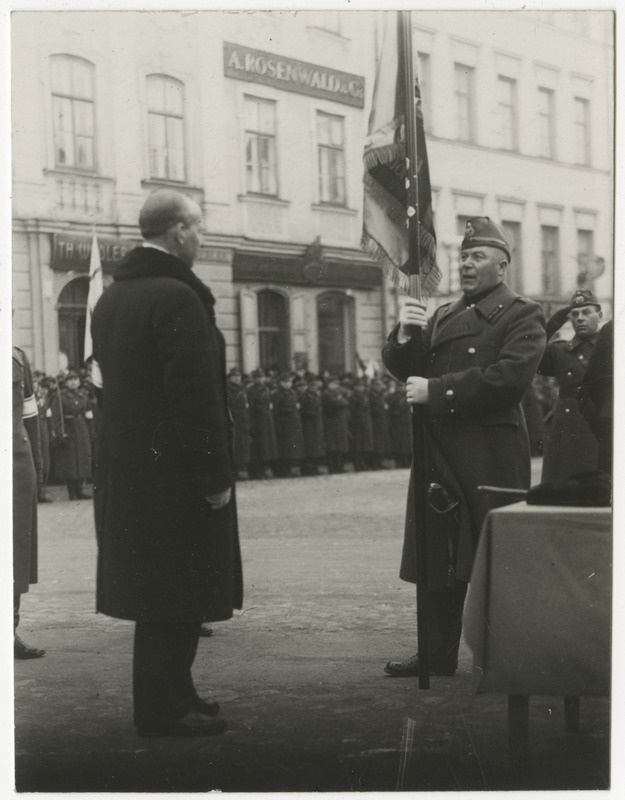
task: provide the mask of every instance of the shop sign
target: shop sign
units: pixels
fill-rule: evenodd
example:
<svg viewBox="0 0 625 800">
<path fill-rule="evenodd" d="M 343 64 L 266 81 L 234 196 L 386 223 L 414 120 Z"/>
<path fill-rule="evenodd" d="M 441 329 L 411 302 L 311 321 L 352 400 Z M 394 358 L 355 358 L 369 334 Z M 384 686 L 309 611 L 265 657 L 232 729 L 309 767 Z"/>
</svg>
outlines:
<svg viewBox="0 0 625 800">
<path fill-rule="evenodd" d="M 360 108 L 364 108 L 364 77 L 344 72 L 231 43 L 223 42 L 224 74 L 229 77 L 271 86 L 281 89 L 331 100 Z"/>
<path fill-rule="evenodd" d="M 57 233 L 53 235 L 51 258 L 51 268 L 55 270 L 71 270 L 88 272 L 91 258 L 92 236 Z M 112 271 L 133 248 L 139 244 L 140 240 L 121 239 L 114 237 L 98 236 L 97 239 L 103 271 Z"/>
</svg>

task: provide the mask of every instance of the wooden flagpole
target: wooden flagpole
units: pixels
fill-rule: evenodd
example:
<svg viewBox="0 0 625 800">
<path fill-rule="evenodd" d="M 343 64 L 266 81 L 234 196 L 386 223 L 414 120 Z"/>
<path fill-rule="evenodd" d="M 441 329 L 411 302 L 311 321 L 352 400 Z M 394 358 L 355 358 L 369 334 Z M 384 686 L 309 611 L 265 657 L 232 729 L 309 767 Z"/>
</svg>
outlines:
<svg viewBox="0 0 625 800">
<path fill-rule="evenodd" d="M 406 175 L 409 253 L 409 295 L 422 302 L 420 273 L 418 167 L 415 92 L 415 76 L 413 64 L 411 11 L 398 11 L 403 60 L 399 68 L 403 70 L 404 98 L 403 102 L 406 146 Z M 415 527 L 417 635 L 419 666 L 418 680 L 420 689 L 428 689 L 430 673 L 428 635 L 428 605 L 426 549 L 426 496 L 427 478 L 425 464 L 424 414 L 422 404 L 412 404 L 413 492 L 412 502 Z M 415 326 L 411 334 L 412 360 L 411 375 L 422 375 L 422 329 Z"/>
</svg>

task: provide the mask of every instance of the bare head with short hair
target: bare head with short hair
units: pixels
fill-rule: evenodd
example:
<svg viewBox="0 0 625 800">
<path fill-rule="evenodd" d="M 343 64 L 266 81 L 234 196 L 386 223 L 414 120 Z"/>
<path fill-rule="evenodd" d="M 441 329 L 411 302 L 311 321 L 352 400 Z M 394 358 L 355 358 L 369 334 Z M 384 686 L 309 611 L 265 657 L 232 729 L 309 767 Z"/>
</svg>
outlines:
<svg viewBox="0 0 625 800">
<path fill-rule="evenodd" d="M 187 222 L 191 213 L 189 198 L 181 193 L 170 189 L 159 189 L 150 193 L 142 206 L 139 216 L 139 224 L 143 238 L 149 240 L 164 234 L 174 225 L 179 222 Z"/>
<path fill-rule="evenodd" d="M 142 236 L 145 240 L 160 246 L 190 266 L 199 253 L 202 218 L 202 213 L 198 204 L 182 193 L 169 189 L 158 189 L 148 195 L 140 212 L 139 221 Z"/>
</svg>

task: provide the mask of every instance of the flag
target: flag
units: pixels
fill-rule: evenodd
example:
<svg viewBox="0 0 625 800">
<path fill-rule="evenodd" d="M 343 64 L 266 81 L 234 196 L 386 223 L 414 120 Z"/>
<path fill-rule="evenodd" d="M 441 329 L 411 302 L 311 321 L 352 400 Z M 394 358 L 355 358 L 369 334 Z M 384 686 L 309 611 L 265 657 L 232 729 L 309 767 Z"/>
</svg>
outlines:
<svg viewBox="0 0 625 800">
<path fill-rule="evenodd" d="M 86 311 L 86 321 L 84 343 L 84 350 L 83 361 L 86 362 L 93 356 L 93 345 L 91 335 L 91 320 L 94 308 L 99 298 L 103 292 L 103 284 L 100 254 L 95 228 L 94 226 L 90 258 L 89 281 L 89 287 Z"/>
<path fill-rule="evenodd" d="M 404 46 L 400 28 L 399 12 L 384 12 L 384 36 L 375 81 L 364 154 L 364 196 L 362 246 L 385 270 L 387 274 L 402 290 L 407 291 L 409 270 L 408 214 L 415 211 L 408 206 L 407 180 L 405 176 L 407 159 L 412 155 L 407 153 L 404 108 Z M 418 178 L 418 239 L 420 286 L 423 298 L 433 295 L 442 277 L 436 262 L 436 239 L 433 221 L 431 190 L 419 83 L 415 74 L 415 96 Z"/>
</svg>

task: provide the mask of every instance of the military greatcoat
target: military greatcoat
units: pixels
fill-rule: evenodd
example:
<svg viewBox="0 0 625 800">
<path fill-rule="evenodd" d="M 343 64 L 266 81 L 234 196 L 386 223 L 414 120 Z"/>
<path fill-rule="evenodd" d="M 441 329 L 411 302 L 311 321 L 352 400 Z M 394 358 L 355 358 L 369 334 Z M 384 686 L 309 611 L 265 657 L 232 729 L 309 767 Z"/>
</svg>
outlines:
<svg viewBox="0 0 625 800">
<path fill-rule="evenodd" d="M 598 443 L 589 426 L 579 410 L 577 392 L 583 378 L 597 338 L 596 334 L 589 339 L 583 340 L 575 336 L 570 341 L 558 340 L 548 344 L 538 369 L 539 374 L 556 378 L 559 389 L 559 396 L 552 410 L 545 419 L 542 482 L 560 481 L 578 472 L 597 469 Z"/>
<path fill-rule="evenodd" d="M 245 388 L 242 384 L 228 381 L 228 395 L 230 408 L 234 422 L 234 437 L 233 450 L 235 466 L 239 469 L 245 468 L 250 460 L 250 427 L 249 404 Z"/>
<path fill-rule="evenodd" d="M 52 409 L 53 419 L 57 420 L 62 414 L 65 437 L 63 439 L 57 438 L 54 448 L 54 477 L 60 481 L 91 478 L 92 473 L 91 454 L 91 438 L 85 415 L 90 407 L 89 401 L 84 392 L 80 389 L 73 390 L 66 387 L 52 395 Z"/>
<path fill-rule="evenodd" d="M 477 490 L 480 485 L 521 488 L 530 486 L 530 457 L 527 431 L 520 403 L 532 380 L 545 348 L 545 322 L 541 305 L 517 294 L 503 283 L 473 305 L 467 305 L 463 298 L 436 310 L 422 336 L 422 375 L 428 379 L 429 403 L 424 406 L 425 425 L 428 441 L 424 444 L 429 481 L 441 483 L 461 499 L 460 523 L 453 546 L 453 566 L 457 580 L 469 581 L 479 533 L 487 511 L 494 506 L 493 498 Z M 428 524 L 426 534 L 428 589 L 441 592 L 449 588 L 450 541 L 447 535 L 441 535 L 441 516 L 428 508 Z M 405 382 L 410 375 L 410 342 L 398 345 L 395 328 L 383 349 L 383 361 L 394 376 Z M 400 578 L 413 582 L 416 578 L 416 554 L 411 479 Z"/>
<path fill-rule="evenodd" d="M 227 619 L 242 603 L 242 578 L 235 499 L 215 511 L 205 498 L 234 486 L 234 471 L 231 447 L 231 420 L 227 404 L 224 339 L 215 322 L 213 294 L 181 260 L 154 248 L 136 247 L 116 269 L 114 282 L 99 299 L 92 317 L 93 352 L 102 374 L 102 412 L 94 489 L 95 518 L 98 550 L 96 611 L 118 618 L 175 625 Z"/>
<path fill-rule="evenodd" d="M 39 445 L 38 420 L 38 411 L 33 389 L 32 375 L 27 357 L 21 349 L 14 346 L 12 358 L 13 466 L 13 562 L 14 594 L 18 595 L 28 591 L 29 585 L 37 582 L 37 479 L 41 473 L 41 459 Z"/>
<path fill-rule="evenodd" d="M 301 460 L 304 456 L 304 441 L 298 396 L 293 389 L 280 386 L 271 394 L 275 432 L 278 449 L 278 458 L 285 460 Z"/>
</svg>

